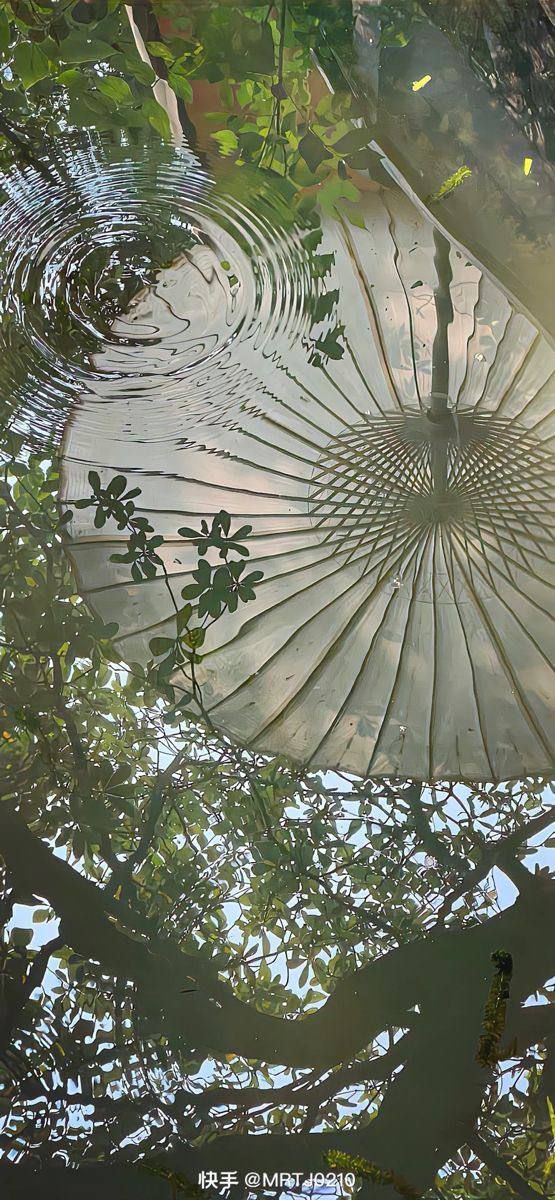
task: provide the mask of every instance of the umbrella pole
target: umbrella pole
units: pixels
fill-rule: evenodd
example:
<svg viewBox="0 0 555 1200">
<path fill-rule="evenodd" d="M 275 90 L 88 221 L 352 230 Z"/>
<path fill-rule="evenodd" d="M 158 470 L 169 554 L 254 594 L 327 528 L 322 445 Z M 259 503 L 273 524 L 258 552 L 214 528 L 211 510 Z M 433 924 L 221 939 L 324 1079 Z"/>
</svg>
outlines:
<svg viewBox="0 0 555 1200">
<path fill-rule="evenodd" d="M 437 325 L 432 354 L 432 387 L 429 407 L 427 413 L 428 419 L 435 425 L 442 425 L 450 419 L 448 403 L 449 379 L 449 348 L 448 339 L 449 327 L 453 318 L 453 311 L 450 288 L 452 277 L 450 258 L 450 242 L 439 230 L 435 229 L 433 235 L 435 248 L 434 259 L 437 276 L 436 303 Z M 436 436 L 431 438 L 431 466 L 434 495 L 439 497 L 444 495 L 447 489 L 448 441 L 446 437 Z"/>
</svg>

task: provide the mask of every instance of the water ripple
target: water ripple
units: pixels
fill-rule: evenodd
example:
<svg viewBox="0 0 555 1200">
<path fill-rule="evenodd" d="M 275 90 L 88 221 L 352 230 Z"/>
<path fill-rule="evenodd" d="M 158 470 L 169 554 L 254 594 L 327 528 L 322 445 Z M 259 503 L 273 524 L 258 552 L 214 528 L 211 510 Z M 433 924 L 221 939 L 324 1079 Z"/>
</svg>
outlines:
<svg viewBox="0 0 555 1200">
<path fill-rule="evenodd" d="M 15 425 L 35 444 L 60 435 L 75 402 L 86 405 L 91 434 L 106 425 L 106 406 L 125 397 L 141 405 L 142 439 L 178 436 L 184 422 L 251 403 L 256 385 L 245 356 L 237 358 L 238 344 L 249 341 L 249 352 L 283 353 L 309 329 L 311 286 L 308 256 L 286 200 L 276 184 L 247 169 L 227 173 L 220 162 L 212 176 L 191 152 L 150 147 L 144 154 L 104 143 L 76 146 L 61 143 L 56 164 L 57 181 L 32 168 L 14 169 L 4 182 L 5 199 L 0 221 L 0 266 L 4 283 L 0 303 L 0 400 Z M 150 413 L 145 401 L 178 400 L 168 428 L 160 404 Z M 222 390 L 221 370 L 227 374 Z"/>
</svg>

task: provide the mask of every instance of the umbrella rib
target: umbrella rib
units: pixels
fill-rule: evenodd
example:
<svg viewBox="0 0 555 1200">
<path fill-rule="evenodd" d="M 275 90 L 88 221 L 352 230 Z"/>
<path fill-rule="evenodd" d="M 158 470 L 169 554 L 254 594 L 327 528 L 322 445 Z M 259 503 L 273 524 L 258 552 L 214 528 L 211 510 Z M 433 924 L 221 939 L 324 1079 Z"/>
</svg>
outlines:
<svg viewBox="0 0 555 1200">
<path fill-rule="evenodd" d="M 492 415 L 503 417 L 502 409 L 506 402 L 510 397 L 514 389 L 517 385 L 527 365 L 529 356 L 540 340 L 540 334 L 536 331 L 535 336 L 524 350 L 520 361 L 515 373 L 512 376 L 497 403 L 495 409 L 487 410 Z M 480 411 L 482 404 L 483 396 L 476 406 L 476 412 L 481 414 Z"/>
<path fill-rule="evenodd" d="M 373 634 L 367 651 L 358 669 L 355 677 L 338 711 L 325 732 L 307 760 L 309 766 L 330 736 L 334 731 L 347 711 L 350 702 L 365 672 L 372 655 L 375 645 L 383 627 L 384 622 L 397 594 L 393 591 L 387 603 L 380 623 Z M 411 566 L 413 561 L 420 551 L 422 557 L 422 550 L 416 537 L 407 563 L 407 567 Z M 367 604 L 373 597 L 373 591 L 366 599 Z M 361 614 L 357 613 L 356 617 L 357 621 Z M 369 766 L 365 774 L 368 776 Z M 302 686 L 306 688 L 306 683 Z"/>
<path fill-rule="evenodd" d="M 287 378 L 294 382 L 299 389 L 325 411 L 336 420 L 340 420 L 346 429 L 350 428 L 345 420 L 341 417 L 320 398 L 294 376 L 288 367 L 281 363 L 277 369 L 284 372 Z M 356 407 L 349 399 L 348 401 L 349 405 L 358 416 L 362 415 L 361 410 Z M 330 381 L 335 390 L 337 390 L 335 383 L 330 376 Z"/>
<path fill-rule="evenodd" d="M 477 402 L 472 405 L 472 411 L 477 412 L 486 400 L 491 377 L 496 367 L 498 360 L 503 349 L 513 314 L 513 312 L 510 308 L 507 313 L 507 318 L 501 335 L 495 343 L 495 350 L 491 361 L 488 365 L 481 394 Z M 481 298 L 482 292 L 485 285 L 485 278 L 481 273 L 479 283 L 479 299 Z M 473 330 L 473 337 L 476 331 L 476 319 Z M 467 366 L 469 365 L 469 361 L 467 357 Z M 487 413 L 491 410 L 486 409 Z"/>
<path fill-rule="evenodd" d="M 552 746 L 546 738 L 533 713 L 528 706 L 518 681 L 512 670 L 510 663 L 500 642 L 494 625 L 486 609 L 476 591 L 472 590 L 472 594 L 474 602 L 480 613 L 483 623 L 487 629 L 491 640 L 496 650 L 498 659 L 509 682 L 514 685 L 513 694 L 517 697 L 520 708 L 531 730 L 546 752 L 550 761 L 552 756 Z M 528 636 L 530 641 L 538 648 L 534 640 L 524 628 L 502 597 L 498 595 L 498 599 L 511 614 L 519 626 Z M 459 560 L 458 564 L 463 575 L 465 575 L 464 566 Z M 540 654 L 545 658 L 541 650 Z"/>
<path fill-rule="evenodd" d="M 555 367 L 541 386 L 539 390 L 532 395 L 524 406 L 517 413 L 510 417 L 505 418 L 508 426 L 511 426 L 518 422 L 521 422 L 524 415 L 532 405 L 536 405 L 544 390 L 550 388 L 555 375 Z M 527 430 L 531 435 L 535 434 L 540 424 L 547 419 L 552 419 L 553 414 L 551 411 L 543 417 Z"/>
<path fill-rule="evenodd" d="M 411 598 L 408 602 L 404 628 L 400 641 L 398 658 L 395 669 L 395 676 L 389 690 L 389 699 L 384 710 L 372 752 L 369 759 L 365 774 L 369 775 L 376 756 L 380 750 L 384 732 L 398 692 L 402 663 L 402 656 L 404 656 L 408 633 L 408 629 L 412 626 L 412 615 L 418 587 L 424 564 L 424 558 L 432 539 L 432 531 L 430 528 L 424 539 L 420 539 L 419 549 L 419 558 L 413 575 L 411 587 Z"/>
<path fill-rule="evenodd" d="M 513 540 L 508 516 L 504 507 L 495 494 L 490 491 L 482 494 L 476 499 L 466 486 L 460 489 L 461 495 L 468 495 L 472 509 L 474 513 L 483 511 L 491 528 L 495 531 L 496 527 L 493 514 L 497 514 L 500 527 L 507 529 L 509 538 Z M 531 540 L 538 546 L 538 553 L 542 553 L 533 531 L 530 531 L 525 513 L 527 507 L 534 504 L 534 500 L 526 500 L 522 498 L 520 502 L 522 513 L 521 522 Z M 486 445 L 483 450 L 493 462 L 493 466 L 497 471 L 498 465 L 495 461 L 495 451 L 490 450 Z M 471 474 L 467 474 L 466 478 L 471 480 L 479 474 L 479 465 L 476 461 Z M 541 523 L 541 519 L 537 516 L 538 502 L 535 500 L 535 524 Z M 546 505 L 548 515 L 553 503 Z M 501 544 L 498 533 L 495 534 L 501 550 Z M 506 465 L 502 465 L 502 470 L 506 473 L 508 469 Z M 548 525 L 545 533 L 550 533 Z M 511 490 L 507 482 L 507 490 Z M 523 557 L 524 552 L 520 546 Z M 479 519 L 476 525 L 480 525 Z"/>
<path fill-rule="evenodd" d="M 336 639 L 332 646 L 325 651 L 322 657 L 310 672 L 310 674 L 293 697 L 284 701 L 280 710 L 257 731 L 257 738 L 268 731 L 285 713 L 307 687 L 309 679 L 313 678 L 315 671 L 321 669 L 327 659 L 335 650 Z M 384 576 L 377 580 L 369 594 L 366 595 L 341 632 L 342 638 L 360 617 L 361 610 L 373 599 L 375 592 L 383 585 Z M 298 635 L 300 631 L 299 626 L 290 635 L 283 644 L 268 657 L 257 669 L 257 674 L 266 669 L 273 661 Z M 250 683 L 249 679 L 239 684 L 221 700 L 210 708 L 211 714 Z M 331 608 L 339 597 L 335 596 L 317 610 L 302 626 L 303 630 L 314 620 L 321 616 L 327 609 Z M 252 618 L 248 624 L 242 627 L 238 634 L 226 644 L 228 646 L 243 636 L 249 626 L 258 620 L 258 616 Z M 363 577 L 362 575 L 341 592 L 341 598 L 345 597 L 351 590 L 359 584 Z M 275 611 L 284 601 L 280 600 L 270 609 L 265 610 L 264 617 L 269 612 Z M 296 600 L 308 588 L 304 588 L 294 596 Z M 391 567 L 390 574 L 395 570 L 396 562 Z M 401 560 L 404 555 L 400 554 L 397 561 Z M 289 595 L 285 601 L 293 599 Z"/>
<path fill-rule="evenodd" d="M 401 284 L 405 298 L 407 310 L 412 363 L 415 387 L 417 397 L 420 408 L 422 409 L 423 405 L 419 384 L 416 360 L 414 326 L 412 309 L 409 295 L 398 265 L 399 255 L 399 247 L 395 237 L 395 219 L 387 202 L 387 198 L 384 196 L 384 206 L 389 216 L 388 228 L 394 248 L 393 253 L 393 262 L 395 270 Z"/>
<path fill-rule="evenodd" d="M 449 555 L 446 554 L 443 544 L 443 530 L 441 534 L 444 560 L 449 578 L 454 603 L 464 643 L 472 679 L 473 695 L 481 741 L 491 776 L 495 779 L 495 772 L 487 743 L 484 721 L 478 692 L 476 671 L 470 649 L 466 627 L 463 620 L 457 592 L 453 559 L 454 550 L 452 537 L 448 538 Z"/>
<path fill-rule="evenodd" d="M 433 530 L 428 530 L 425 538 L 420 538 L 419 553 L 419 558 L 414 571 L 411 587 L 411 594 L 406 614 L 402 636 L 399 645 L 395 675 L 390 688 L 388 701 L 381 719 L 380 726 L 366 770 L 366 776 L 370 774 L 374 760 L 379 752 L 391 711 L 397 698 L 399 681 L 401 674 L 405 649 L 407 643 L 409 628 L 412 629 L 415 601 L 426 554 L 433 539 Z"/>
<path fill-rule="evenodd" d="M 432 695 L 428 735 L 428 777 L 433 779 L 434 747 L 434 734 L 436 714 L 437 698 L 438 658 L 438 618 L 436 602 L 436 566 L 437 536 L 434 536 L 433 544 L 431 581 L 432 585 L 432 608 L 433 630 L 433 654 L 432 658 L 433 668 L 433 674 L 431 688 Z"/>
<path fill-rule="evenodd" d="M 541 648 L 539 644 L 529 631 L 516 616 L 513 610 L 504 600 L 490 573 L 486 573 L 476 562 L 470 568 L 471 553 L 467 539 L 460 538 L 461 531 L 458 527 L 457 532 L 459 538 L 453 540 L 464 540 L 465 544 L 466 561 L 472 578 L 472 569 L 475 569 L 482 579 L 489 582 L 496 597 L 504 606 L 526 634 L 540 655 L 551 668 L 551 660 Z M 509 571 L 505 576 L 499 567 L 494 567 L 503 584 L 508 583 L 511 588 L 539 613 L 548 618 L 552 618 L 551 610 L 544 607 L 520 587 Z M 501 561 L 505 562 L 504 556 L 499 554 Z M 514 567 L 519 568 L 521 564 L 515 563 Z"/>
<path fill-rule="evenodd" d="M 477 313 L 482 296 L 484 277 L 480 272 L 478 283 L 478 292 L 476 301 L 473 307 L 472 316 L 472 328 L 466 340 L 465 367 L 463 378 L 457 392 L 457 396 L 454 402 L 454 407 L 458 408 L 459 402 L 462 398 L 467 385 L 470 366 L 469 351 L 471 343 L 476 334 L 477 324 Z M 482 391 L 483 396 L 489 375 L 489 370 Z"/>
<path fill-rule="evenodd" d="M 340 216 L 340 223 L 343 233 L 348 253 L 360 284 L 366 301 L 366 307 L 371 328 L 374 334 L 374 340 L 378 353 L 384 377 L 389 386 L 390 395 L 402 413 L 403 405 L 399 396 L 384 345 L 383 334 L 376 312 L 370 289 L 362 268 L 360 261 L 344 218 Z"/>
<path fill-rule="evenodd" d="M 367 395 L 375 405 L 380 415 L 387 420 L 388 411 L 383 409 L 376 396 L 370 389 L 361 367 L 347 337 L 346 342 L 347 350 L 357 374 L 364 385 Z"/>
<path fill-rule="evenodd" d="M 322 374 L 335 389 L 340 396 L 342 397 L 358 416 L 362 415 L 361 411 L 350 399 L 337 382 L 330 374 L 327 368 L 323 365 L 318 368 Z M 370 399 L 374 400 L 373 395 L 366 386 L 367 393 Z"/>
</svg>

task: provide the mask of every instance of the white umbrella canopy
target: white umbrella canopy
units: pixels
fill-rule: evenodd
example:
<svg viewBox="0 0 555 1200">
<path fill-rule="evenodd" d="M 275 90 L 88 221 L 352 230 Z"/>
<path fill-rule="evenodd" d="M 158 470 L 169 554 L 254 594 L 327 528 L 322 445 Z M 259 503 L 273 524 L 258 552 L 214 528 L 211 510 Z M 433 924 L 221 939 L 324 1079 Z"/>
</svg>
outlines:
<svg viewBox="0 0 555 1200">
<path fill-rule="evenodd" d="M 86 494 L 91 466 L 106 480 L 121 471 L 142 491 L 138 503 L 165 540 L 161 552 L 178 604 L 197 554 L 176 532 L 224 509 L 236 524 L 251 524 L 249 567 L 265 573 L 255 599 L 211 626 L 197 677 L 213 724 L 240 743 L 321 768 L 337 768 L 363 776 L 486 781 L 547 774 L 553 766 L 552 457 L 554 352 L 535 328 L 458 249 L 439 255 L 432 227 L 399 191 L 366 192 L 359 208 L 365 228 L 325 219 L 322 251 L 335 255 L 327 290 L 337 289 L 344 357 L 319 367 L 310 362 L 310 273 L 294 234 L 260 233 L 258 216 L 248 215 L 252 253 L 244 251 L 245 241 L 198 215 L 198 244 L 166 271 L 114 326 L 114 342 L 96 362 L 95 380 L 71 417 L 64 438 L 63 497 L 67 502 Z M 173 630 L 172 605 L 163 579 L 133 584 L 125 565 L 109 562 L 126 533 L 94 529 L 92 509 L 79 510 L 71 525 L 71 552 L 83 592 L 105 619 L 118 621 L 122 652 L 129 661 L 147 661 L 149 640 Z"/>
</svg>

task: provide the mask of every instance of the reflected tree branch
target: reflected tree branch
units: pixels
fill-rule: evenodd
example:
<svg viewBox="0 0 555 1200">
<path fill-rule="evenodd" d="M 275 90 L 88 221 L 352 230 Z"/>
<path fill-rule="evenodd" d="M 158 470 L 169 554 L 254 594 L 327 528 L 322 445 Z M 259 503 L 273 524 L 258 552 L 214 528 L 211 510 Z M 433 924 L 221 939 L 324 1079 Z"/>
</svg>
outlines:
<svg viewBox="0 0 555 1200">
<path fill-rule="evenodd" d="M 467 1145 L 481 1160 L 495 1178 L 503 1180 L 509 1187 L 513 1194 L 525 1200 L 537 1200 L 538 1192 L 527 1184 L 523 1177 L 501 1158 L 497 1153 L 478 1133 L 474 1133 L 467 1141 Z"/>
</svg>

